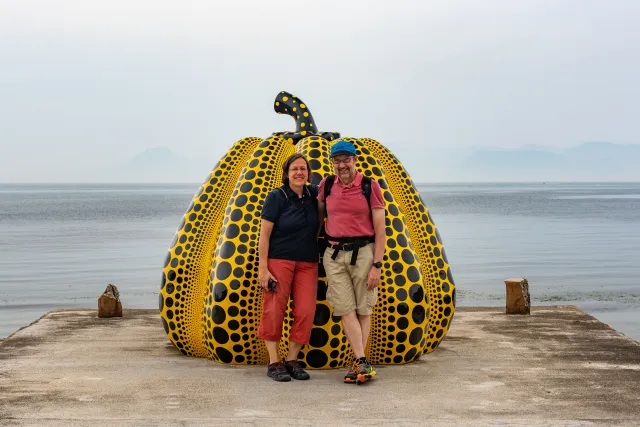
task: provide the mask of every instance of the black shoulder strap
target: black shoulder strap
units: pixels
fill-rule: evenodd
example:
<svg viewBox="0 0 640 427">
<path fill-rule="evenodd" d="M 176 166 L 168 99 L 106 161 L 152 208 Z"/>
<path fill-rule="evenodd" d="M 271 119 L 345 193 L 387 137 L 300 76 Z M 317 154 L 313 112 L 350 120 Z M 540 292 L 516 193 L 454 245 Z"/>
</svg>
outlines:
<svg viewBox="0 0 640 427">
<path fill-rule="evenodd" d="M 363 176 L 362 180 L 361 185 L 362 192 L 366 199 L 369 206 L 369 210 L 371 211 L 371 201 L 370 199 L 372 190 L 371 187 L 371 178 Z"/>
<path fill-rule="evenodd" d="M 324 194 L 325 200 L 330 195 L 331 191 L 332 188 L 335 181 L 336 176 L 334 175 L 328 175 L 326 179 L 324 187 Z"/>
</svg>

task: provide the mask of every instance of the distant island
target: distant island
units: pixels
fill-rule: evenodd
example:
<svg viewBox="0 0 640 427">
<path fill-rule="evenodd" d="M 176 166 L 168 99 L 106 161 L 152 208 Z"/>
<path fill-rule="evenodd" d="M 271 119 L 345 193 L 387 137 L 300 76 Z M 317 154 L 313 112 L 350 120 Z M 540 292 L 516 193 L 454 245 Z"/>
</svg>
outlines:
<svg viewBox="0 0 640 427">
<path fill-rule="evenodd" d="M 472 174 L 475 180 L 491 181 L 640 181 L 640 145 L 627 145 L 602 142 L 590 142 L 562 150 L 537 146 L 520 148 L 511 150 L 484 148 L 477 149 L 461 161 L 461 171 Z"/>
<path fill-rule="evenodd" d="M 429 147 L 414 153 L 408 146 L 403 150 L 400 143 L 396 153 L 416 182 L 541 182 L 564 181 L 640 181 L 640 145 L 599 142 L 588 142 L 569 148 L 563 149 L 541 146 L 525 146 L 513 149 L 482 147 L 455 149 Z M 103 182 L 177 183 L 201 183 L 219 159 L 212 156 L 184 156 L 164 146 L 146 149 L 130 159 L 115 167 L 106 168 L 99 176 Z"/>
</svg>

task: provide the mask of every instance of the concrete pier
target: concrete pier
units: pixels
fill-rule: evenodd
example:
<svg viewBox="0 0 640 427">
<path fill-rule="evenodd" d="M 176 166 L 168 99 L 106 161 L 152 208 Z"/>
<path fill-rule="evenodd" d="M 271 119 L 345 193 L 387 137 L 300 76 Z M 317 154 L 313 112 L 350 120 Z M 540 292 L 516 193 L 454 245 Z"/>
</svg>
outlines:
<svg viewBox="0 0 640 427">
<path fill-rule="evenodd" d="M 33 426 L 143 426 L 260 425 L 279 426 L 336 425 L 479 426 L 486 425 L 545 426 L 640 425 L 640 344 L 574 307 L 533 307 L 530 316 L 507 316 L 501 308 L 458 308 L 448 335 L 435 352 L 424 356 L 418 363 L 398 366 L 377 366 L 378 377 L 363 386 L 342 384 L 343 370 L 311 371 L 312 380 L 277 383 L 266 377 L 266 367 L 220 365 L 208 360 L 184 357 L 168 342 L 156 310 L 125 310 L 123 318 L 99 319 L 95 310 L 54 311 L 0 342 L 0 425 Z"/>
</svg>

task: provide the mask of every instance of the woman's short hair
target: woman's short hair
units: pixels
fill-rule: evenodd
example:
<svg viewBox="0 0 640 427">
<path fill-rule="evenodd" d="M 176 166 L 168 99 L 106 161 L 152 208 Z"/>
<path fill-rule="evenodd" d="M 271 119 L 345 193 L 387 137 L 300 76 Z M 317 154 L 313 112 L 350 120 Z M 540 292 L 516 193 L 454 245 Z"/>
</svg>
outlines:
<svg viewBox="0 0 640 427">
<path fill-rule="evenodd" d="M 309 162 L 304 155 L 299 153 L 295 153 L 288 157 L 283 164 L 283 171 L 282 180 L 283 184 L 288 184 L 288 172 L 290 167 L 292 163 L 298 159 L 302 159 L 305 161 L 308 173 L 308 177 L 307 181 L 311 183 L 311 170 Z"/>
</svg>

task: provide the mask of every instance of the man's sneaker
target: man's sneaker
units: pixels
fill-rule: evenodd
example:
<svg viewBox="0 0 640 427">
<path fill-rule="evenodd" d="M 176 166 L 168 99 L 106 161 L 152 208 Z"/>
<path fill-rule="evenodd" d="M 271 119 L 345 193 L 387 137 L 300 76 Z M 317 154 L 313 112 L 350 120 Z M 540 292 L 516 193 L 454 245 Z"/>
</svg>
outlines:
<svg viewBox="0 0 640 427">
<path fill-rule="evenodd" d="M 352 365 L 347 373 L 344 378 L 344 382 L 347 383 L 357 383 L 357 375 L 354 370 L 354 366 Z"/>
<path fill-rule="evenodd" d="M 287 370 L 282 362 L 279 361 L 268 365 L 268 370 L 267 375 L 274 380 L 280 382 L 285 382 L 291 380 L 291 376 L 287 372 Z"/>
<path fill-rule="evenodd" d="M 376 373 L 369 361 L 365 358 L 355 360 L 352 368 L 356 376 L 356 384 L 363 384 L 376 375 Z"/>
<path fill-rule="evenodd" d="M 285 360 L 284 365 L 288 374 L 289 374 L 291 378 L 298 380 L 306 380 L 310 379 L 310 375 L 302 368 L 298 361 L 294 360 L 286 361 Z"/>
</svg>

